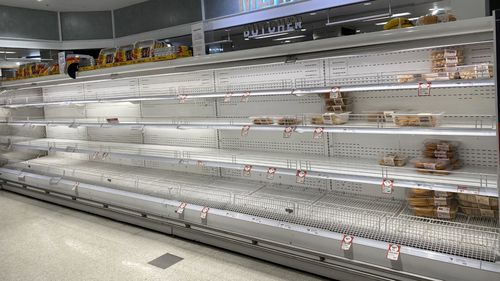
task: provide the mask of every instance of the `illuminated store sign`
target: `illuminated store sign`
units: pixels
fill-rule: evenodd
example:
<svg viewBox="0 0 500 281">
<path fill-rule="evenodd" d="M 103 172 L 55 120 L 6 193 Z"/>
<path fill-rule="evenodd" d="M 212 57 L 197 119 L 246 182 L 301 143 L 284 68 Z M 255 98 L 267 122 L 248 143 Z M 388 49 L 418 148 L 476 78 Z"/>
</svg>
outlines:
<svg viewBox="0 0 500 281">
<path fill-rule="evenodd" d="M 241 12 L 245 12 L 263 9 L 266 8 L 273 7 L 288 3 L 294 2 L 294 0 L 240 0 L 240 10 Z"/>
<path fill-rule="evenodd" d="M 287 17 L 289 18 L 280 19 L 263 23 L 258 23 L 247 26 L 243 34 L 244 38 L 247 40 L 252 38 L 257 39 L 272 37 L 283 35 L 287 33 L 302 29 L 302 21 L 300 17 Z"/>
</svg>

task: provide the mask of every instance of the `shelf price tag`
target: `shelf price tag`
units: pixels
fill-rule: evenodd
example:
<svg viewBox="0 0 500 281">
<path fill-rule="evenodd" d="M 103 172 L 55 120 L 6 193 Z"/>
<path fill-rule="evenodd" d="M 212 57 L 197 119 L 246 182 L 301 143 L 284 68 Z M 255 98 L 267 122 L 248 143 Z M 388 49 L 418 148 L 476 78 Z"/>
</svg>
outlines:
<svg viewBox="0 0 500 281">
<path fill-rule="evenodd" d="M 178 97 L 179 103 L 184 104 L 186 102 L 187 96 L 188 95 L 178 95 Z"/>
<path fill-rule="evenodd" d="M 471 194 L 478 195 L 479 193 L 479 187 L 472 187 L 468 186 L 458 185 L 457 187 L 457 191 L 458 193 Z"/>
<path fill-rule="evenodd" d="M 305 183 L 305 179 L 307 174 L 307 171 L 303 170 L 297 170 L 296 175 L 296 182 L 299 183 L 303 184 Z"/>
<path fill-rule="evenodd" d="M 394 244 L 389 244 L 387 254 L 387 259 L 395 261 L 397 261 L 399 258 L 401 247 L 400 245 Z"/>
<path fill-rule="evenodd" d="M 330 99 L 341 98 L 340 88 L 338 87 L 332 87 L 330 93 Z"/>
<path fill-rule="evenodd" d="M 245 165 L 243 169 L 243 175 L 246 176 L 250 176 L 251 174 L 252 165 Z"/>
<path fill-rule="evenodd" d="M 285 127 L 285 128 L 283 132 L 283 138 L 290 138 L 295 128 L 290 126 L 289 126 Z"/>
<path fill-rule="evenodd" d="M 314 129 L 313 134 L 313 139 L 322 139 L 324 135 L 324 128 L 322 127 L 318 127 Z"/>
<path fill-rule="evenodd" d="M 205 162 L 200 160 L 197 160 L 197 166 L 200 167 L 205 167 Z"/>
<path fill-rule="evenodd" d="M 267 173 L 266 178 L 269 180 L 273 180 L 276 172 L 276 168 L 272 167 L 269 167 Z"/>
<path fill-rule="evenodd" d="M 349 235 L 344 235 L 341 244 L 341 249 L 345 251 L 346 251 L 350 250 L 353 241 L 353 237 Z"/>
<path fill-rule="evenodd" d="M 208 207 L 204 207 L 201 212 L 200 217 L 203 221 L 204 220 L 206 219 L 210 208 Z"/>
<path fill-rule="evenodd" d="M 224 98 L 223 102 L 224 100 L 224 103 L 229 103 L 231 100 L 232 93 L 230 92 L 229 92 L 225 94 Z"/>
<path fill-rule="evenodd" d="M 392 194 L 393 192 L 394 184 L 394 180 L 384 178 L 381 185 L 382 191 L 382 193 L 387 194 Z"/>
<path fill-rule="evenodd" d="M 178 208 L 177 207 L 176 213 L 181 214 L 183 214 L 184 210 L 187 205 L 187 203 L 181 203 Z"/>
<path fill-rule="evenodd" d="M 240 102 L 245 103 L 247 103 L 249 99 L 249 95 L 250 97 L 251 92 L 248 91 L 246 92 L 242 95 L 241 100 Z"/>
<path fill-rule="evenodd" d="M 430 96 L 431 94 L 431 82 L 427 82 L 425 86 L 426 90 L 425 92 L 423 88 L 424 83 L 423 82 L 419 82 L 418 85 L 418 96 Z"/>
<path fill-rule="evenodd" d="M 72 191 L 76 191 L 78 188 L 80 184 L 80 182 L 75 182 L 75 183 L 72 188 Z"/>
<path fill-rule="evenodd" d="M 243 125 L 241 132 L 241 136 L 244 137 L 248 135 L 250 128 L 250 126 L 249 125 L 245 125 L 244 127 Z"/>
</svg>

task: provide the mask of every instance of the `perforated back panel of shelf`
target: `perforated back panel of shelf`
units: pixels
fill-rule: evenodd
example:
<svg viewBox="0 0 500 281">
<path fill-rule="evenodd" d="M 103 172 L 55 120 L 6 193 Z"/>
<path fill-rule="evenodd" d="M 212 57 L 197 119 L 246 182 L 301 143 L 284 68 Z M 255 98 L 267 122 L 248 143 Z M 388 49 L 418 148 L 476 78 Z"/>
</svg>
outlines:
<svg viewBox="0 0 500 281">
<path fill-rule="evenodd" d="M 86 106 L 84 105 L 67 105 L 63 106 L 55 105 L 47 105 L 49 106 L 44 106 L 45 117 L 46 119 L 67 118 L 85 118 L 86 116 Z"/>
<path fill-rule="evenodd" d="M 187 117 L 191 116 L 204 117 L 211 117 L 215 116 L 215 101 L 208 99 L 197 99 L 195 100 L 187 100 L 183 103 L 179 103 L 179 101 L 147 101 L 141 102 L 142 110 L 142 117 Z"/>
<path fill-rule="evenodd" d="M 313 139 L 312 133 L 302 133 L 304 134 L 295 133 L 289 138 L 283 138 L 283 132 L 278 132 L 254 131 L 250 128 L 248 135 L 242 138 L 240 131 L 220 131 L 220 144 L 221 148 L 233 149 L 265 151 L 286 152 L 322 155 L 328 155 L 328 148 L 326 138 L 322 139 Z"/>
<path fill-rule="evenodd" d="M 124 102 L 119 103 L 113 103 L 112 106 L 109 104 L 90 104 L 86 105 L 86 112 L 87 118 L 92 118 L 92 117 L 96 118 L 101 117 L 111 118 L 118 117 L 141 117 L 141 112 L 140 105 L 136 103 Z"/>
<path fill-rule="evenodd" d="M 215 72 L 216 89 L 220 92 L 224 92 L 266 89 L 289 89 L 295 87 L 295 81 L 303 79 L 308 80 L 324 80 L 324 73 L 323 60 L 317 59 L 318 60 L 298 61 L 294 63 L 279 63 L 264 65 L 237 67 L 225 69 L 217 70 Z"/>
<path fill-rule="evenodd" d="M 184 130 L 180 131 L 176 129 L 171 129 L 150 127 L 146 127 L 144 133 L 144 142 L 150 144 L 159 144 L 168 145 L 185 146 L 200 147 L 217 148 L 217 131 L 209 129 L 197 130 Z"/>
<path fill-rule="evenodd" d="M 297 97 L 293 96 L 278 96 L 252 97 L 250 96 L 247 103 L 242 103 L 240 98 L 232 98 L 230 102 L 226 102 L 222 99 L 218 99 L 218 115 L 224 117 L 247 116 L 278 115 L 289 115 L 305 113 L 315 113 L 322 112 L 324 106 L 324 102 L 320 97 L 316 96 Z"/>
<path fill-rule="evenodd" d="M 65 126 L 48 126 L 46 127 L 47 137 L 50 138 L 68 139 L 79 140 L 87 140 L 87 128 L 83 127 L 74 128 L 70 128 Z"/>
<path fill-rule="evenodd" d="M 205 93 L 214 91 L 214 80 L 213 71 L 198 71 L 200 72 L 195 72 L 176 74 L 161 75 L 149 77 L 143 77 L 139 78 L 140 89 L 141 95 L 170 94 L 174 95 L 196 93 Z"/>
</svg>

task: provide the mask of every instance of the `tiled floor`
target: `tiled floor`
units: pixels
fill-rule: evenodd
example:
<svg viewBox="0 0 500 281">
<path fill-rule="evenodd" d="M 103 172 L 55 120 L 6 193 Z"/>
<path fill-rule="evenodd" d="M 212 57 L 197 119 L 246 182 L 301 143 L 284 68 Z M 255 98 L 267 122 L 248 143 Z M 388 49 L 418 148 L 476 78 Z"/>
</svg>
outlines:
<svg viewBox="0 0 500 281">
<path fill-rule="evenodd" d="M 45 280 L 86 280 L 167 280 L 171 281 L 180 280 L 215 280 L 219 281 L 254 280 L 264 281 L 269 280 L 326 280 L 318 277 L 234 253 L 172 237 L 92 215 L 0 190 L 0 281 Z M 165 269 L 156 267 L 147 263 L 167 253 L 173 254 L 184 259 Z"/>
</svg>

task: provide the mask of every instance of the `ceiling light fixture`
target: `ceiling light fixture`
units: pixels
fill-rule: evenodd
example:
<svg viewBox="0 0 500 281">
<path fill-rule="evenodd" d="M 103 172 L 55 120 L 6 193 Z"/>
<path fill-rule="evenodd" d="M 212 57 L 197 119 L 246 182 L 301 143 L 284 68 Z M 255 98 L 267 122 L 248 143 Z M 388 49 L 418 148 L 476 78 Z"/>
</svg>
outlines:
<svg viewBox="0 0 500 281">
<path fill-rule="evenodd" d="M 380 26 L 387 24 L 387 22 L 378 22 L 380 23 L 376 23 L 375 25 Z"/>
<path fill-rule="evenodd" d="M 17 52 L 9 51 L 0 51 L 0 54 L 14 54 Z"/>
<path fill-rule="evenodd" d="M 289 37 L 277 38 L 273 39 L 273 41 L 289 40 L 294 39 L 306 37 L 306 35 L 299 35 L 295 36 L 291 36 Z"/>
<path fill-rule="evenodd" d="M 329 18 L 325 25 L 328 26 L 336 25 L 353 22 L 360 21 L 366 21 L 370 20 L 379 19 L 382 17 L 388 17 L 392 14 L 388 13 L 382 13 L 384 14 L 370 15 L 368 16 L 351 19 L 343 20 L 332 22 L 329 21 Z"/>
<path fill-rule="evenodd" d="M 251 38 L 256 39 L 262 39 L 267 38 L 280 36 L 290 34 L 287 32 L 283 32 L 285 33 L 281 33 L 271 34 L 265 35 L 253 37 L 249 37 Z"/>
<path fill-rule="evenodd" d="M 392 14 L 391 18 L 392 17 L 400 17 L 410 15 L 412 14 L 409 12 L 404 12 L 400 13 Z"/>
</svg>

